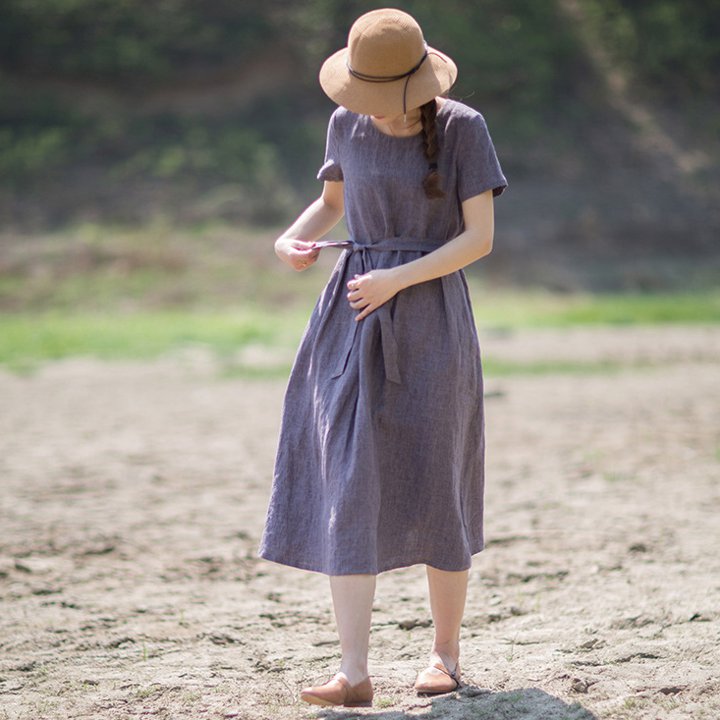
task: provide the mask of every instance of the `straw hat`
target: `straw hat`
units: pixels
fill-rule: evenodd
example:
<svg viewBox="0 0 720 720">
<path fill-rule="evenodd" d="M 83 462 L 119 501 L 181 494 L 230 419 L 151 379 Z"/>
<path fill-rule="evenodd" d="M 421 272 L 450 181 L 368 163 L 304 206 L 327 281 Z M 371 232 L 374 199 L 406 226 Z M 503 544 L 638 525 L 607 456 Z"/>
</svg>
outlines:
<svg viewBox="0 0 720 720">
<path fill-rule="evenodd" d="M 347 47 L 338 51 L 325 60 L 319 74 L 319 81 L 326 94 L 338 104 L 354 112 L 367 115 L 396 115 L 416 108 L 450 89 L 457 78 L 457 66 L 448 56 L 427 45 L 420 27 L 415 19 L 399 9 L 384 8 L 366 13 L 357 19 L 350 29 Z"/>
</svg>

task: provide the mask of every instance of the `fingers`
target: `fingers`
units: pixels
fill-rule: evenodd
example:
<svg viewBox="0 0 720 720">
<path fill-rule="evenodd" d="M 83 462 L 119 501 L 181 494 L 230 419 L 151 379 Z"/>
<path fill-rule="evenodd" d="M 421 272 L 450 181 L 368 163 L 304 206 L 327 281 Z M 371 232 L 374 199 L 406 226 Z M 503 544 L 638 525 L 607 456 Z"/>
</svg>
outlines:
<svg viewBox="0 0 720 720">
<path fill-rule="evenodd" d="M 314 263 L 320 254 L 321 248 L 317 247 L 314 242 L 306 241 L 298 239 L 284 239 L 286 249 L 285 254 L 286 261 L 297 271 L 302 271 Z"/>
<path fill-rule="evenodd" d="M 293 267 L 297 270 L 302 270 L 306 269 L 316 261 L 321 249 L 317 248 L 318 249 L 298 250 L 293 253 Z"/>
<path fill-rule="evenodd" d="M 367 305 L 370 301 L 360 295 L 360 290 L 354 290 L 347 294 L 347 296 L 350 306 L 356 309 Z"/>
<path fill-rule="evenodd" d="M 374 308 L 371 301 L 361 296 L 362 289 L 360 286 L 360 280 L 364 277 L 356 273 L 352 280 L 348 281 L 347 286 L 349 289 L 347 296 L 350 306 L 354 309 L 358 310 L 364 308 L 355 318 L 356 321 L 360 320 L 367 316 Z"/>
<path fill-rule="evenodd" d="M 315 249 L 315 243 L 313 242 L 296 239 L 292 239 L 290 242 L 293 248 L 299 251 L 306 251 Z M 320 248 L 317 248 L 318 253 Z"/>
<path fill-rule="evenodd" d="M 362 310 L 355 318 L 356 321 L 362 319 L 375 309 L 375 307 L 370 300 L 362 297 L 359 297 L 351 299 L 350 295 L 359 293 L 359 291 L 354 291 L 348 294 L 349 306 L 355 310 Z"/>
<path fill-rule="evenodd" d="M 372 312 L 375 308 L 370 304 L 368 304 L 357 316 L 356 314 L 355 320 L 356 322 L 361 320 L 363 319 Z"/>
<path fill-rule="evenodd" d="M 370 304 L 370 301 L 368 301 L 364 299 L 357 299 L 359 300 L 349 302 L 350 306 L 354 309 L 359 309 L 364 307 Z"/>
</svg>

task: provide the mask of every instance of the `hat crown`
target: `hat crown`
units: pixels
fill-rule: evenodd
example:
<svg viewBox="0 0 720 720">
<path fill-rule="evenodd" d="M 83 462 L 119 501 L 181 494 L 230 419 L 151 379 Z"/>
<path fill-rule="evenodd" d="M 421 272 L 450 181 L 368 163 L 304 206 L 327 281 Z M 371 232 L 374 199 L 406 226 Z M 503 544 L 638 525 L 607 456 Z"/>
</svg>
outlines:
<svg viewBox="0 0 720 720">
<path fill-rule="evenodd" d="M 426 48 L 425 42 L 421 28 L 411 15 L 399 10 L 389 9 L 381 9 L 367 13 L 357 20 L 351 28 L 348 39 L 348 61 L 353 70 L 363 74 L 381 77 L 400 75 L 410 71 L 422 58 Z"/>
</svg>

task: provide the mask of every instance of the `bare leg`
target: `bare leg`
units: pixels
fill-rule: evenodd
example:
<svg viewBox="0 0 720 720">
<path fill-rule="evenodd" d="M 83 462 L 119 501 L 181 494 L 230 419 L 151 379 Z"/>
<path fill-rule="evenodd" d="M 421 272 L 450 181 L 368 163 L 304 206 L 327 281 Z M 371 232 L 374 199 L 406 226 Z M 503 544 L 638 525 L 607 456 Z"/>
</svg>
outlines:
<svg viewBox="0 0 720 720">
<path fill-rule="evenodd" d="M 330 576 L 330 582 L 335 615 L 342 654 L 342 658 L 340 672 L 344 674 L 351 685 L 356 685 L 368 676 L 368 657 L 371 616 L 377 576 L 368 574 Z"/>
<path fill-rule="evenodd" d="M 459 638 L 466 600 L 469 570 L 453 572 L 442 570 L 426 565 L 431 611 L 434 624 L 435 634 L 433 646 L 430 656 L 430 663 L 434 663 L 437 659 L 441 660 L 448 670 L 453 671 L 459 659 Z"/>
</svg>

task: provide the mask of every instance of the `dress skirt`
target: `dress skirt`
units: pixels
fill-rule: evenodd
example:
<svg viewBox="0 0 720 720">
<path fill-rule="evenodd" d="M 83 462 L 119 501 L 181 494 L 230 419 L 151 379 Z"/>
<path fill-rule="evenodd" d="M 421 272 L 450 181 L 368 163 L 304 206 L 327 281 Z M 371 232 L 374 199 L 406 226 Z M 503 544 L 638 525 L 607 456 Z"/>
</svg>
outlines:
<svg viewBox="0 0 720 720">
<path fill-rule="evenodd" d="M 316 303 L 302 337 L 286 388 L 269 507 L 258 556 L 278 563 L 333 575 L 380 572 L 421 563 L 452 572 L 470 568 L 472 555 L 483 549 L 484 443 L 483 383 L 480 350 L 466 278 L 462 270 L 405 288 L 358 323 L 354 318 L 359 312 L 348 305 L 346 284 L 354 275 L 411 261 L 434 249 L 422 238 L 392 238 L 344 250 Z"/>
</svg>

